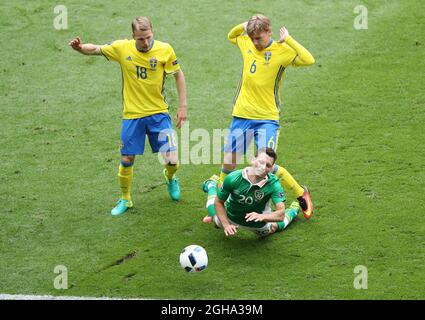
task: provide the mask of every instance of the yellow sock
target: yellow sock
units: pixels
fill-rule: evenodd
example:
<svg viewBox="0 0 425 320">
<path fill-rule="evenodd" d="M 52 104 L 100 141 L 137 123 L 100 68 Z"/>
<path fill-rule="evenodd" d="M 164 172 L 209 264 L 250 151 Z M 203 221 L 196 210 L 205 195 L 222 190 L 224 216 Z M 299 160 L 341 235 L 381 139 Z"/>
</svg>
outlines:
<svg viewBox="0 0 425 320">
<path fill-rule="evenodd" d="M 225 169 L 222 167 L 220 173 L 218 184 L 218 186 L 219 188 L 222 184 L 227 175 L 232 172 L 232 171 Z"/>
<path fill-rule="evenodd" d="M 284 168 L 280 166 L 276 166 L 278 167 L 276 174 L 281 181 L 284 189 L 289 189 L 292 191 L 296 198 L 297 198 L 303 195 L 304 191 L 304 190 L 297 182 L 289 172 Z"/>
<path fill-rule="evenodd" d="M 174 165 L 168 164 L 165 165 L 166 171 L 166 175 L 168 179 L 169 180 L 173 179 L 173 177 L 175 173 L 178 169 L 179 167 L 179 163 L 178 163 Z"/>
<path fill-rule="evenodd" d="M 133 174 L 133 166 L 131 165 L 126 167 L 121 164 L 120 163 L 118 176 L 119 178 L 119 182 L 122 194 L 122 199 L 126 200 L 131 201 L 131 189 Z"/>
</svg>

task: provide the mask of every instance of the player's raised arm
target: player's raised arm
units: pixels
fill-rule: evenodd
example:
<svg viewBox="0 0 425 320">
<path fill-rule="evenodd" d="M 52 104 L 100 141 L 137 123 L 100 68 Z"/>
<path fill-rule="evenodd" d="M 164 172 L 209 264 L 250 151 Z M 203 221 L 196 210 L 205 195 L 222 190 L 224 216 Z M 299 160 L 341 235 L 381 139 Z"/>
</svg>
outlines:
<svg viewBox="0 0 425 320">
<path fill-rule="evenodd" d="M 233 28 L 228 34 L 228 39 L 231 43 L 236 44 L 237 42 L 237 37 L 241 36 L 246 30 L 247 22 L 245 22 L 243 23 L 238 25 Z"/>
<path fill-rule="evenodd" d="M 69 44 L 72 48 L 73 49 L 85 55 L 100 55 L 102 54 L 100 48 L 101 46 L 93 44 L 85 44 L 81 43 L 81 39 L 77 36 L 76 38 L 70 41 Z"/>
<path fill-rule="evenodd" d="M 315 63 L 315 60 L 311 53 L 293 38 L 290 36 L 286 28 L 285 27 L 281 27 L 280 32 L 280 38 L 278 42 L 281 43 L 285 43 L 289 46 L 296 51 L 297 55 L 293 62 L 292 61 L 292 65 L 297 66 L 307 66 L 311 65 Z"/>
<path fill-rule="evenodd" d="M 179 99 L 179 107 L 176 114 L 176 120 L 177 122 L 176 127 L 180 129 L 181 127 L 187 119 L 187 115 L 186 104 L 187 106 L 186 94 L 185 79 L 184 74 L 182 70 L 178 70 L 174 75 L 176 81 L 176 85 L 178 93 Z"/>
</svg>

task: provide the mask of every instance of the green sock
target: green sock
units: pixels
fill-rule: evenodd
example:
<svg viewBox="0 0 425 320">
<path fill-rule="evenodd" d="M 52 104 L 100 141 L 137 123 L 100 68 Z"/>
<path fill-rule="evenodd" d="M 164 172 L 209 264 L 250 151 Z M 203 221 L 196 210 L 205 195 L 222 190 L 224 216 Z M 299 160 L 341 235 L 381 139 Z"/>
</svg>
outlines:
<svg viewBox="0 0 425 320">
<path fill-rule="evenodd" d="M 297 215 L 299 210 L 292 208 L 285 210 L 285 217 L 284 221 L 277 222 L 278 228 L 277 232 L 278 231 L 279 232 L 285 229 L 294 219 Z"/>
<path fill-rule="evenodd" d="M 214 205 L 214 201 L 216 196 L 217 196 L 217 182 L 210 182 L 208 185 L 208 199 L 206 205 L 208 212 L 208 216 L 213 217 L 216 213 Z"/>
</svg>

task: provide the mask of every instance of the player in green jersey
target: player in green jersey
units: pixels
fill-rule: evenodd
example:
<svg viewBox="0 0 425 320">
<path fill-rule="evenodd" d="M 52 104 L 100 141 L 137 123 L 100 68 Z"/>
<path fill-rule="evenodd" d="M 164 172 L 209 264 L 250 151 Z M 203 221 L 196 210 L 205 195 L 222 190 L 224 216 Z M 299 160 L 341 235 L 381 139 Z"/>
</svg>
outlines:
<svg viewBox="0 0 425 320">
<path fill-rule="evenodd" d="M 288 226 L 291 221 L 297 216 L 300 208 L 298 202 L 294 201 L 286 211 L 284 203 L 286 198 L 278 177 L 272 173 L 277 156 L 275 152 L 272 148 L 263 148 L 258 150 L 251 162 L 251 166 L 230 173 L 226 178 L 218 191 L 217 186 L 218 177 L 205 181 L 203 187 L 204 191 L 208 193 L 208 205 L 209 215 L 213 217 L 214 224 L 223 229 L 226 236 L 234 235 L 239 227 L 248 229 L 260 236 L 267 236 L 277 231 L 281 231 Z M 272 212 L 269 205 L 270 201 L 275 205 L 276 210 Z"/>
</svg>

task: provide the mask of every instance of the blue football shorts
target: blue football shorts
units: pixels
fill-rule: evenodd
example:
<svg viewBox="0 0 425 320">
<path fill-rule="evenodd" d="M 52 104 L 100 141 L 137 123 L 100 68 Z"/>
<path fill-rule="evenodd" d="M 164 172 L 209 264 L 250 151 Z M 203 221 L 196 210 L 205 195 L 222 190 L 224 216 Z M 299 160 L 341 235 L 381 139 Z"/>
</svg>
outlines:
<svg viewBox="0 0 425 320">
<path fill-rule="evenodd" d="M 121 155 L 141 155 L 144 153 L 145 143 L 145 137 L 148 136 L 149 142 L 153 153 L 174 151 L 177 150 L 177 142 L 176 135 L 171 122 L 171 119 L 168 113 L 160 113 L 145 117 L 134 119 L 122 119 L 121 138 L 121 145 L 120 147 Z"/>
<path fill-rule="evenodd" d="M 257 150 L 267 147 L 277 150 L 279 131 L 279 122 L 274 120 L 256 120 L 234 117 L 231 124 L 229 134 L 228 134 L 224 148 L 224 152 L 245 154 L 254 137 L 256 151 Z"/>
</svg>

